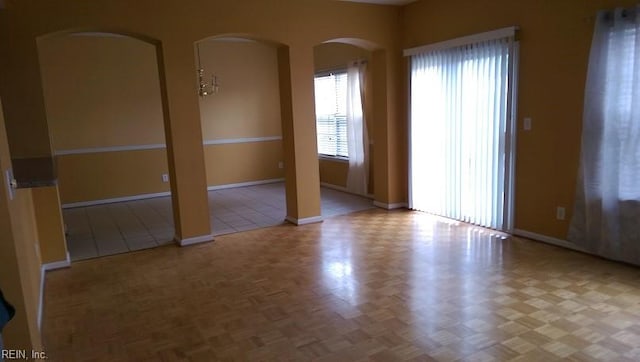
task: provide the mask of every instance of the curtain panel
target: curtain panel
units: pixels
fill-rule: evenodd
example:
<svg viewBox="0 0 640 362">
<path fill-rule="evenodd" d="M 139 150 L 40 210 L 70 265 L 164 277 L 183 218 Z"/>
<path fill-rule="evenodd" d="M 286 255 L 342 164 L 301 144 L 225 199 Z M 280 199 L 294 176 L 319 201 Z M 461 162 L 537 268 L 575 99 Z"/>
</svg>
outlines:
<svg viewBox="0 0 640 362">
<path fill-rule="evenodd" d="M 638 7 L 629 9 L 616 9 L 612 11 L 601 11 L 597 15 L 590 55 L 585 94 L 580 164 L 577 182 L 575 206 L 568 237 L 571 242 L 591 252 L 613 259 L 640 264 L 640 17 Z"/>
</svg>

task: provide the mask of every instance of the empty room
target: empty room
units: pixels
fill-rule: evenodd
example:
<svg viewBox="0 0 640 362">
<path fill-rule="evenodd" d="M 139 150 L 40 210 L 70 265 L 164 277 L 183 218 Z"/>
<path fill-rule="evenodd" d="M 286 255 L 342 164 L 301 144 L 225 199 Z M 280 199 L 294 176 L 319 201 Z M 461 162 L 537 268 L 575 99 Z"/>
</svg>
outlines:
<svg viewBox="0 0 640 362">
<path fill-rule="evenodd" d="M 353 0 L 90 0 L 0 0 L 0 360 L 45 358 L 55 361 L 214 361 L 218 360 L 421 361 L 527 361 L 531 360 L 636 361 L 640 359 L 640 95 L 640 11 L 636 2 L 625 0 Z"/>
</svg>

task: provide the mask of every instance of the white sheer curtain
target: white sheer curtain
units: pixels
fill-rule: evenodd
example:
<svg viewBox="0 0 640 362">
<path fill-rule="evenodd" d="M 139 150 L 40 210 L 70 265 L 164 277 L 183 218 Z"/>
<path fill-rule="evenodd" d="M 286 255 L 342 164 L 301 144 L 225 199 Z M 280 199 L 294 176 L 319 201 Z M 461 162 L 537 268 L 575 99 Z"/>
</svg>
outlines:
<svg viewBox="0 0 640 362">
<path fill-rule="evenodd" d="M 506 230 L 510 228 L 508 208 L 510 179 L 513 158 L 510 150 L 512 138 L 510 114 L 512 105 L 510 99 L 512 84 L 514 44 L 512 36 L 413 55 L 411 59 L 410 176 L 410 207 L 416 209 L 495 229 Z"/>
<path fill-rule="evenodd" d="M 574 214 L 569 232 L 569 240 L 588 250 L 610 258 L 640 264 L 640 18 L 638 8 L 599 12 L 597 16 L 589 61 L 583 118 L 582 145 Z"/>
<path fill-rule="evenodd" d="M 364 118 L 363 105 L 363 100 L 366 63 L 362 62 L 355 62 L 349 65 L 347 72 L 347 138 L 349 165 L 347 181 L 347 191 L 365 196 L 368 192 L 368 139 L 366 125 Z"/>
</svg>

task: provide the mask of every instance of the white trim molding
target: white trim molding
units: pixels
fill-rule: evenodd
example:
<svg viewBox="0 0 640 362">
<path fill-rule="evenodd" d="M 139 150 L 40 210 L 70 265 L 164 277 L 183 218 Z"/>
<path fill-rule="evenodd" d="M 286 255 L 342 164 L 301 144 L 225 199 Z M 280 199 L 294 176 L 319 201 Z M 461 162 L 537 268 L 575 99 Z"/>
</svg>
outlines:
<svg viewBox="0 0 640 362">
<path fill-rule="evenodd" d="M 581 252 L 589 253 L 589 252 L 572 243 L 568 242 L 568 241 L 528 231 L 519 229 L 513 229 L 513 235 L 519 236 L 533 240 L 538 241 L 557 246 Z"/>
<path fill-rule="evenodd" d="M 135 151 L 145 150 L 164 149 L 166 148 L 166 144 L 148 144 L 144 145 L 136 145 L 116 146 L 85 148 L 76 149 L 54 150 L 54 156 L 61 156 L 81 154 L 103 153 L 112 152 Z M 269 136 L 265 137 L 236 138 L 212 140 L 204 140 L 202 145 L 238 144 L 241 143 L 267 142 L 272 141 L 278 141 L 283 139 L 282 136 Z"/>
<path fill-rule="evenodd" d="M 40 290 L 40 293 L 38 301 L 38 306 L 37 323 L 38 329 L 41 333 L 41 328 L 43 312 L 44 297 L 45 279 L 45 274 L 44 264 L 41 268 Z"/>
<path fill-rule="evenodd" d="M 242 138 L 228 139 L 206 140 L 203 143 L 203 145 L 213 145 L 228 144 L 247 143 L 262 142 L 277 141 L 282 140 L 282 136 L 271 136 L 267 137 L 262 137 Z"/>
<path fill-rule="evenodd" d="M 45 271 L 50 271 L 58 269 L 67 268 L 71 266 L 71 262 L 69 252 L 67 252 L 66 255 L 66 260 L 64 260 L 42 264 L 42 269 Z"/>
<path fill-rule="evenodd" d="M 388 210 L 399 209 L 408 207 L 407 203 L 385 203 L 377 201 L 373 201 L 374 206 Z"/>
<path fill-rule="evenodd" d="M 76 149 L 58 150 L 54 151 L 54 156 L 59 156 L 81 154 L 101 153 L 112 152 L 134 151 L 145 150 L 163 149 L 166 148 L 166 144 L 150 144 L 146 145 L 138 145 L 120 146 L 102 147 L 88 148 Z"/>
<path fill-rule="evenodd" d="M 298 226 L 310 224 L 323 222 L 323 217 L 321 216 L 317 216 L 299 219 L 288 216 L 284 219 L 293 224 Z"/>
<path fill-rule="evenodd" d="M 180 246 L 185 246 L 202 243 L 214 241 L 214 237 L 211 233 L 206 235 L 192 237 L 181 239 L 176 235 L 174 239 L 179 245 Z"/>
<path fill-rule="evenodd" d="M 105 199 L 85 201 L 63 204 L 60 206 L 64 209 L 80 207 L 91 206 L 121 202 L 141 200 L 161 197 L 170 196 L 172 192 L 161 192 L 159 193 L 142 194 L 122 197 Z M 210 191 L 241 187 L 283 182 L 285 178 L 279 178 L 275 179 L 271 179 L 254 181 L 238 183 L 208 186 L 206 190 Z"/>
<path fill-rule="evenodd" d="M 347 193 L 349 193 L 349 192 L 346 187 L 332 184 L 325 182 L 320 182 L 321 187 L 323 187 L 339 191 Z"/>
<path fill-rule="evenodd" d="M 373 194 L 371 194 L 363 195 L 355 193 L 349 191 L 346 187 L 332 184 L 325 182 L 320 182 L 321 187 L 323 187 L 327 188 L 346 193 L 371 199 L 375 198 Z"/>
<path fill-rule="evenodd" d="M 284 178 L 278 178 L 274 179 L 270 179 L 254 181 L 245 182 L 229 184 L 216 185 L 207 187 L 207 190 L 210 191 L 225 189 L 241 187 L 252 186 L 266 184 L 282 182 L 284 181 Z"/>
<path fill-rule="evenodd" d="M 39 331 L 41 331 L 42 320 L 43 312 L 44 296 L 45 282 L 46 272 L 49 271 L 63 268 L 67 268 L 71 266 L 70 256 L 68 250 L 66 253 L 66 260 L 42 264 L 41 267 L 40 291 L 38 308 L 37 323 Z"/>
<path fill-rule="evenodd" d="M 519 28 L 515 26 L 512 26 L 477 34 L 466 36 L 422 46 L 406 49 L 402 52 L 404 56 L 411 56 L 419 54 L 457 47 L 480 42 L 496 39 L 510 37 L 514 37 Z"/>
<path fill-rule="evenodd" d="M 106 199 L 85 201 L 63 204 L 61 206 L 63 209 L 79 207 L 92 206 L 120 202 L 140 200 L 160 197 L 169 196 L 171 195 L 171 192 L 163 192 L 159 193 L 143 194 L 137 195 Z"/>
</svg>

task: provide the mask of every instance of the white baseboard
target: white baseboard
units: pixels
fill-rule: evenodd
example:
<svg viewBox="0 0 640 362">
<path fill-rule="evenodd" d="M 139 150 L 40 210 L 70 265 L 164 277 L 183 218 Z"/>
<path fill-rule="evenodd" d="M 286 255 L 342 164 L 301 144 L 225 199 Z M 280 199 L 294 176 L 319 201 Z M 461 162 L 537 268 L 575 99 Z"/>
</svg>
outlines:
<svg viewBox="0 0 640 362">
<path fill-rule="evenodd" d="M 354 193 L 349 191 L 346 187 L 332 184 L 326 182 L 322 182 L 319 184 L 323 187 L 347 193 L 372 199 L 374 198 L 374 195 L 372 194 L 363 195 Z"/>
<path fill-rule="evenodd" d="M 65 260 L 54 262 L 43 264 L 42 267 L 44 271 L 56 270 L 57 269 L 66 268 L 71 266 L 70 256 L 68 252 L 66 254 L 66 260 Z"/>
<path fill-rule="evenodd" d="M 71 265 L 70 256 L 68 252 L 66 254 L 66 260 L 49 263 L 43 264 L 41 266 L 40 292 L 38 309 L 37 322 L 38 328 L 41 332 L 41 327 L 43 311 L 44 295 L 45 282 L 46 272 L 52 270 L 70 267 Z"/>
<path fill-rule="evenodd" d="M 134 195 L 130 196 L 96 200 L 84 201 L 64 204 L 60 205 L 63 209 L 81 207 L 91 206 L 121 202 L 141 200 L 160 197 L 170 196 L 172 192 L 162 192 L 156 193 Z M 276 179 L 271 179 L 247 182 L 228 184 L 210 186 L 206 187 L 208 191 L 249 186 L 281 182 L 283 182 L 285 178 L 278 178 Z"/>
<path fill-rule="evenodd" d="M 45 270 L 43 265 L 41 268 L 40 293 L 38 301 L 38 306 L 37 323 L 38 329 L 41 333 L 41 330 L 43 310 L 44 297 L 45 277 Z"/>
<path fill-rule="evenodd" d="M 187 238 L 183 239 L 178 238 L 178 236 L 175 236 L 174 240 L 181 246 L 186 246 L 201 243 L 207 242 L 214 241 L 214 236 L 211 234 L 207 234 L 209 235 L 204 235 L 200 236 Z"/>
<path fill-rule="evenodd" d="M 320 182 L 320 185 L 327 188 L 332 189 L 343 192 L 347 193 L 349 192 L 346 187 L 332 184 L 325 182 Z"/>
<path fill-rule="evenodd" d="M 403 208 L 407 208 L 409 204 L 405 203 L 385 203 L 377 201 L 373 201 L 374 206 L 388 210 L 398 209 Z"/>
<path fill-rule="evenodd" d="M 285 219 L 285 220 L 298 226 L 303 225 L 322 222 L 323 220 L 322 216 L 318 216 L 299 219 L 294 218 L 289 216 L 288 215 Z"/>
<path fill-rule="evenodd" d="M 140 200 L 160 197 L 169 196 L 172 194 L 169 192 L 162 192 L 160 193 L 143 194 L 137 195 L 106 199 L 86 201 L 70 203 L 61 205 L 63 209 L 98 205 L 121 202 Z"/>
<path fill-rule="evenodd" d="M 252 186 L 272 183 L 283 182 L 285 178 L 277 178 L 275 179 L 270 179 L 254 181 L 238 183 L 227 184 L 210 186 L 207 187 L 207 190 L 210 191 L 225 189 L 241 187 Z"/>
<path fill-rule="evenodd" d="M 573 250 L 588 253 L 587 251 L 568 241 L 540 234 L 519 229 L 514 229 L 512 233 L 516 236 L 520 236 L 537 241 L 543 242 L 549 244 L 562 247 Z"/>
</svg>

